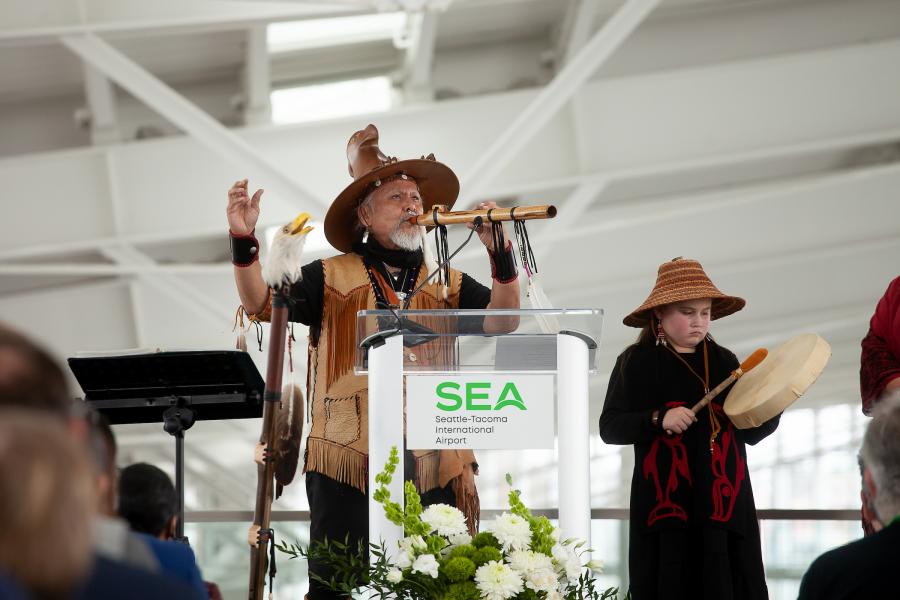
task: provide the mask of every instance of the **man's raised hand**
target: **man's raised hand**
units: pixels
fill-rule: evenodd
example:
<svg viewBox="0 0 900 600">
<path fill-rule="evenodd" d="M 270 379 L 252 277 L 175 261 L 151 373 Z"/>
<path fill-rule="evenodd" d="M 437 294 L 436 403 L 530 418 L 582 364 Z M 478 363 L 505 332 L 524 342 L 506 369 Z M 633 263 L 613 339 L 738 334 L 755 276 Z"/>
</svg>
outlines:
<svg viewBox="0 0 900 600">
<path fill-rule="evenodd" d="M 257 190 L 251 198 L 248 194 L 248 180 L 244 179 L 234 183 L 228 192 L 227 218 L 231 232 L 237 235 L 248 235 L 254 230 L 260 213 L 259 204 L 263 189 Z"/>
</svg>

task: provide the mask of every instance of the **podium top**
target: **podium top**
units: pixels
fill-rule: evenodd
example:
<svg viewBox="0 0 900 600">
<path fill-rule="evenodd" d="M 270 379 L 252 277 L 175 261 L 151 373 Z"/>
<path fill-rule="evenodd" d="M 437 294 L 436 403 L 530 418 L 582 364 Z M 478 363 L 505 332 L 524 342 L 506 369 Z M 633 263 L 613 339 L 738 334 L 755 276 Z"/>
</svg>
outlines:
<svg viewBox="0 0 900 600">
<path fill-rule="evenodd" d="M 390 335 L 402 335 L 404 350 L 404 370 L 409 372 L 498 371 L 556 372 L 557 334 L 569 334 L 584 340 L 589 350 L 589 371 L 596 371 L 596 357 L 602 330 L 603 309 L 563 309 L 471 310 L 455 309 L 451 310 L 411 310 L 394 312 L 387 310 L 365 310 L 357 312 L 357 357 L 355 371 L 359 374 L 367 373 L 367 349 L 381 344 Z"/>
</svg>

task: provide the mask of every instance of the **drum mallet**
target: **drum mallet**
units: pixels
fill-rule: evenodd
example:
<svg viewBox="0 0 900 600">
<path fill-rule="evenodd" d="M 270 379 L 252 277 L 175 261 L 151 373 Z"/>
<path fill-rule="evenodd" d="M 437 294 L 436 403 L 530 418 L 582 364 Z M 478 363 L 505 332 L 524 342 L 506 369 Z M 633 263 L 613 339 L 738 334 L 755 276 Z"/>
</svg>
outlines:
<svg viewBox="0 0 900 600">
<path fill-rule="evenodd" d="M 730 385 L 739 379 L 742 375 L 751 370 L 761 363 L 766 357 L 768 353 L 767 349 L 763 348 L 759 348 L 752 353 L 749 357 L 742 362 L 740 366 L 731 373 L 730 376 L 709 392 L 698 402 L 691 409 L 695 415 L 701 410 L 720 393 Z"/>
</svg>

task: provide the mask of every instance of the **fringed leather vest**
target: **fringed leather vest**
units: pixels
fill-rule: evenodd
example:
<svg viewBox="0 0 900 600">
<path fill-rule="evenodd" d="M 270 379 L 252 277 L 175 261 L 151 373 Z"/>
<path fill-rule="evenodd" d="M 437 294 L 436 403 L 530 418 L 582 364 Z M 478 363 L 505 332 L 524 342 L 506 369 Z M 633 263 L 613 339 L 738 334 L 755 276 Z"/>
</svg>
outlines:
<svg viewBox="0 0 900 600">
<path fill-rule="evenodd" d="M 368 399 L 367 376 L 355 374 L 358 310 L 375 310 L 375 298 L 366 268 L 361 257 L 355 254 L 345 254 L 324 260 L 324 291 L 322 320 L 317 345 L 309 344 L 307 394 L 312 423 L 307 445 L 304 471 L 317 472 L 366 492 L 368 478 Z M 474 487 L 475 456 L 471 451 L 416 451 L 416 486 L 422 493 L 455 481 L 458 500 L 471 504 Z M 452 269 L 445 300 L 443 286 L 429 284 L 411 299 L 410 310 L 458 308 L 462 273 Z M 408 364 L 453 364 L 455 348 L 453 338 L 440 338 L 435 341 L 404 349 L 404 361 Z M 435 331 L 446 326 L 446 322 L 416 316 L 416 321 Z M 416 285 L 420 285 L 428 273 L 422 265 Z M 464 483 L 470 494 L 462 495 Z"/>
</svg>

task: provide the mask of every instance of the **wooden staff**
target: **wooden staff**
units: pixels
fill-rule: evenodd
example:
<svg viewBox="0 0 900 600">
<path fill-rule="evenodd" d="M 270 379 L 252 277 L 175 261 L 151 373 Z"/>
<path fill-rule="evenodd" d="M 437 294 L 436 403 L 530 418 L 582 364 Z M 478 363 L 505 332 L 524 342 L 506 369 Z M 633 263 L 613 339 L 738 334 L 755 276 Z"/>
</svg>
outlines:
<svg viewBox="0 0 900 600">
<path fill-rule="evenodd" d="M 732 372 L 730 376 L 709 392 L 696 404 L 692 408 L 693 413 L 696 414 L 721 392 L 747 372 L 754 368 L 766 358 L 768 351 L 764 348 L 759 348 L 750 355 L 737 369 Z"/>
<path fill-rule="evenodd" d="M 545 219 L 555 218 L 557 211 L 554 205 L 528 206 L 520 206 L 516 207 L 485 209 L 466 211 L 448 211 L 444 205 L 435 205 L 432 209 L 418 216 L 410 218 L 409 222 L 416 225 L 425 226 L 470 223 L 474 222 L 477 217 L 481 217 L 484 223 L 490 222 L 522 220 Z"/>
<path fill-rule="evenodd" d="M 288 311 L 287 300 L 282 290 L 275 290 L 273 297 L 267 371 L 264 396 L 263 423 L 260 439 L 260 445 L 263 449 L 263 457 L 257 456 L 257 491 L 253 522 L 249 530 L 248 541 L 251 547 L 251 570 L 248 600 L 259 600 L 263 598 L 268 561 L 267 552 L 272 541 L 270 533 L 271 506 L 273 495 L 275 462 L 274 457 L 276 430 L 276 416 L 281 400 L 282 373 L 285 348 Z"/>
</svg>

